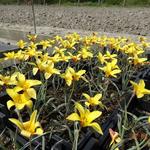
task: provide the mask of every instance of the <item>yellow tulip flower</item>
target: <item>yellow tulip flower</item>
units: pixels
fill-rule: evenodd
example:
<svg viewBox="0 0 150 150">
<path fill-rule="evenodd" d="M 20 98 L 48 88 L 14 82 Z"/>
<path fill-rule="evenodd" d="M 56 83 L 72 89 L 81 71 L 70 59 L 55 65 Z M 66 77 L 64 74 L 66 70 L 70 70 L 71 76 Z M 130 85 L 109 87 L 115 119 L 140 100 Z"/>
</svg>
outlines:
<svg viewBox="0 0 150 150">
<path fill-rule="evenodd" d="M 50 57 L 49 56 L 49 60 L 53 62 L 54 63 L 59 62 L 61 59 L 59 54 L 55 54 L 54 56 Z"/>
<path fill-rule="evenodd" d="M 40 43 L 40 45 L 42 45 L 44 50 L 47 49 L 47 48 L 52 46 L 48 40 L 42 40 Z"/>
<path fill-rule="evenodd" d="M 90 51 L 89 53 L 89 48 L 87 47 L 83 47 L 79 52 L 79 53 L 83 59 L 92 58 L 93 56 L 93 55 Z"/>
<path fill-rule="evenodd" d="M 81 94 L 85 97 L 87 101 L 86 100 L 85 105 L 89 107 L 90 105 L 93 106 L 97 106 L 98 105 L 102 107 L 103 109 L 104 106 L 100 100 L 102 98 L 102 94 L 97 94 L 93 97 L 91 97 L 87 94 L 85 93 Z"/>
<path fill-rule="evenodd" d="M 144 51 L 140 46 L 135 43 L 131 43 L 127 45 L 126 44 L 123 48 L 123 51 L 127 54 L 132 55 L 136 55 L 134 54 L 138 55 L 144 53 Z"/>
<path fill-rule="evenodd" d="M 4 60 L 15 59 L 16 57 L 15 52 L 13 51 L 11 52 L 3 53 L 5 57 Z"/>
<path fill-rule="evenodd" d="M 26 76 L 24 75 L 19 72 L 15 73 L 12 75 L 12 78 L 16 80 L 14 84 L 15 85 L 16 85 L 14 89 L 14 91 L 18 92 L 23 90 L 29 97 L 36 99 L 36 92 L 34 88 L 30 88 L 33 86 L 39 85 L 42 84 L 41 81 L 37 80 L 28 80 L 24 77 Z"/>
<path fill-rule="evenodd" d="M 64 73 L 60 75 L 62 79 L 63 78 L 64 78 L 66 82 L 67 85 L 70 86 L 71 86 L 73 79 L 73 77 L 71 73 L 67 68 L 65 72 L 66 73 Z"/>
<path fill-rule="evenodd" d="M 60 76 L 65 79 L 67 85 L 70 86 L 71 85 L 73 81 L 77 81 L 81 78 L 86 81 L 86 79 L 81 75 L 85 74 L 86 71 L 84 70 L 79 70 L 77 73 L 73 68 L 69 67 L 68 67 L 65 72 L 65 73 Z"/>
<path fill-rule="evenodd" d="M 68 53 L 70 56 L 73 62 L 77 62 L 81 59 L 81 55 L 80 54 L 76 55 L 71 54 L 73 53 L 68 52 Z"/>
<path fill-rule="evenodd" d="M 87 109 L 83 107 L 80 103 L 76 103 L 75 106 L 75 108 L 77 112 L 71 114 L 65 119 L 72 121 L 79 121 L 82 128 L 83 127 L 91 127 L 100 134 L 103 134 L 102 130 L 99 124 L 95 122 L 93 122 L 95 119 L 101 116 L 102 112 L 98 111 L 93 111 L 91 112 Z"/>
<path fill-rule="evenodd" d="M 43 133 L 43 129 L 42 129 L 40 124 L 37 120 L 37 110 L 36 110 L 31 114 L 30 119 L 30 120 L 26 122 L 20 122 L 19 120 L 12 118 L 8 119 L 17 126 L 21 131 L 21 135 L 25 136 L 25 137 L 29 138 L 34 135 L 42 135 Z"/>
<path fill-rule="evenodd" d="M 57 42 L 61 42 L 63 40 L 61 36 L 56 35 L 54 38 Z"/>
<path fill-rule="evenodd" d="M 36 57 L 36 61 L 37 59 L 40 60 L 42 62 L 48 62 L 49 61 L 55 63 L 60 61 L 60 54 L 57 54 L 59 53 L 52 55 L 54 56 L 49 56 L 49 53 L 46 53 L 42 54 L 42 53 L 38 55 L 41 57 Z"/>
<path fill-rule="evenodd" d="M 67 49 L 58 47 L 55 46 L 53 52 L 53 54 L 56 53 L 60 54 L 65 52 L 63 51 L 67 51 L 65 50 Z"/>
<path fill-rule="evenodd" d="M 29 47 L 31 47 L 31 49 L 37 49 L 37 44 L 33 43 L 35 42 L 30 42 Z"/>
<path fill-rule="evenodd" d="M 0 74 L 0 85 L 3 85 L 1 86 L 6 85 L 11 85 L 15 83 L 15 80 L 12 79 L 11 76 L 5 76 Z"/>
<path fill-rule="evenodd" d="M 103 56 L 107 59 L 112 59 L 110 60 L 115 59 L 116 59 L 117 55 L 118 54 L 112 54 L 108 51 L 105 52 L 107 53 Z"/>
<path fill-rule="evenodd" d="M 141 42 L 141 46 L 144 48 L 150 47 L 150 43 L 144 42 L 145 41 Z"/>
<path fill-rule="evenodd" d="M 36 64 L 34 65 L 36 65 L 33 69 L 33 75 L 36 75 L 38 71 L 38 70 L 42 72 L 43 71 L 45 70 L 46 66 L 46 61 L 42 61 L 42 60 L 37 58 L 36 60 Z"/>
<path fill-rule="evenodd" d="M 37 39 L 37 35 L 35 34 L 30 34 L 28 35 L 27 36 L 28 40 L 33 42 Z"/>
<path fill-rule="evenodd" d="M 13 99 L 11 101 L 10 99 L 7 103 L 7 106 L 10 111 L 10 108 L 14 106 L 19 110 L 23 109 L 25 106 L 29 107 L 31 109 L 33 105 L 32 100 L 30 100 L 30 97 L 25 94 L 27 93 L 19 94 L 13 89 L 8 89 L 6 90 L 8 95 Z"/>
<path fill-rule="evenodd" d="M 58 69 L 54 68 L 54 63 L 52 62 L 48 62 L 46 67 L 45 70 L 45 75 L 44 73 L 45 79 L 49 79 L 53 74 L 60 74 L 60 71 Z"/>
<path fill-rule="evenodd" d="M 91 40 L 91 38 L 90 40 L 87 36 L 83 38 L 82 37 L 82 42 L 84 45 L 85 46 L 91 46 L 92 45 Z"/>
<path fill-rule="evenodd" d="M 22 49 L 24 49 L 27 43 L 22 40 L 21 40 L 17 42 L 17 46 Z"/>
<path fill-rule="evenodd" d="M 99 52 L 97 58 L 98 56 L 98 59 L 102 65 L 103 64 L 106 62 L 106 58 L 103 54 L 102 56 L 102 53 Z"/>
<path fill-rule="evenodd" d="M 134 89 L 134 93 L 136 94 L 137 98 L 141 98 L 146 94 L 150 94 L 150 90 L 146 89 L 145 88 L 145 84 L 144 80 L 140 80 L 139 83 L 134 83 L 136 82 L 130 81 L 130 82 L 132 85 Z"/>
<path fill-rule="evenodd" d="M 120 143 L 121 141 L 121 139 L 118 133 L 118 132 L 113 131 L 110 127 L 109 132 L 111 137 L 111 141 L 110 146 L 112 146 L 114 144 Z M 119 150 L 119 148 L 115 148 L 115 150 Z"/>
<path fill-rule="evenodd" d="M 41 61 L 39 58 L 38 60 L 37 58 L 36 63 L 37 66 L 33 68 L 33 75 L 36 75 L 38 71 L 38 70 L 42 72 L 44 72 L 45 79 L 47 79 L 51 77 L 51 75 L 56 74 L 60 74 L 60 71 L 58 69 L 54 68 L 54 63 L 50 61 Z"/>
<path fill-rule="evenodd" d="M 34 57 L 36 57 L 42 54 L 42 52 L 40 51 L 38 51 L 34 48 L 28 47 L 25 52 L 25 54 L 27 58 L 28 59 Z"/>
<path fill-rule="evenodd" d="M 83 79 L 85 78 L 81 75 L 85 74 L 86 71 L 84 70 L 80 70 L 76 72 L 73 68 L 69 67 L 68 69 L 72 75 L 73 79 L 73 80 L 77 81 L 81 78 Z"/>
<path fill-rule="evenodd" d="M 140 40 L 138 41 L 142 42 L 147 40 L 147 38 L 143 36 L 141 36 L 137 38 Z"/>
<path fill-rule="evenodd" d="M 140 65 L 144 64 L 144 62 L 148 59 L 146 58 L 141 58 L 137 56 L 139 55 L 134 55 L 133 57 L 129 57 L 129 60 L 133 60 L 133 64 L 136 65 Z"/>
<path fill-rule="evenodd" d="M 62 40 L 64 41 L 61 41 L 61 46 L 64 48 L 71 49 L 75 49 L 75 47 L 74 47 L 76 43 L 76 41 L 74 41 L 74 40 L 70 42 L 71 41 L 66 40 Z"/>
<path fill-rule="evenodd" d="M 106 77 L 110 77 L 111 76 L 117 78 L 116 74 L 120 73 L 121 71 L 118 66 L 117 64 L 117 60 L 115 58 L 112 62 L 108 63 L 106 63 L 106 66 L 99 68 L 102 70 L 103 70 L 106 76 Z"/>
<path fill-rule="evenodd" d="M 19 50 L 15 55 L 15 59 L 22 61 L 26 61 L 28 59 L 28 55 L 26 55 L 26 52 L 21 50 Z"/>
<path fill-rule="evenodd" d="M 74 32 L 74 33 L 66 35 L 65 37 L 67 40 L 71 41 L 75 40 L 73 41 L 79 41 L 80 39 L 80 35 L 79 34 Z"/>
<path fill-rule="evenodd" d="M 48 40 L 52 46 L 53 45 L 55 44 L 55 40 L 54 39 L 50 39 L 50 37 Z"/>
<path fill-rule="evenodd" d="M 67 62 L 72 58 L 69 56 L 67 56 L 63 53 L 61 53 L 59 57 L 60 57 L 60 61 Z"/>
</svg>

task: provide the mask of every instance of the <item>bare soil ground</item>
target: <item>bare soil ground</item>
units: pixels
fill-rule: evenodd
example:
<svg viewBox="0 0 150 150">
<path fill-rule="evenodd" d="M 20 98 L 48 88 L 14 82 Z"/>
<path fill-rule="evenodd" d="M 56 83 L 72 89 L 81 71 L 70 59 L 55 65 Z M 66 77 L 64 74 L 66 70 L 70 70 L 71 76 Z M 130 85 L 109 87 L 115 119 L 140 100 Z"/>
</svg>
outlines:
<svg viewBox="0 0 150 150">
<path fill-rule="evenodd" d="M 104 8 L 98 7 L 80 7 L 60 6 L 62 7 L 56 6 L 35 6 L 36 22 L 37 26 L 41 26 L 55 28 L 55 27 L 65 29 L 81 30 L 92 31 L 102 32 L 117 33 L 122 33 L 140 35 L 144 35 L 149 36 L 150 34 L 150 9 L 148 8 L 132 8 L 102 7 Z M 7 26 L 24 25 L 31 26 L 33 23 L 32 15 L 31 6 L 26 6 L 22 5 L 22 6 L 9 5 L 7 6 L 1 5 L 0 8 L 0 23 L 1 29 L 3 26 Z"/>
</svg>

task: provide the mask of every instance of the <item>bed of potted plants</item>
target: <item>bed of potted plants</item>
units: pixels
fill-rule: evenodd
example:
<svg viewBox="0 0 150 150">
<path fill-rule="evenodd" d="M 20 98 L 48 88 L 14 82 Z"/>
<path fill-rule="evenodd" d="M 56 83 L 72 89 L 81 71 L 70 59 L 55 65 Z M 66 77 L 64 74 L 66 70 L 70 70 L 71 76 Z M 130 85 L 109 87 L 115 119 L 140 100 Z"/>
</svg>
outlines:
<svg viewBox="0 0 150 150">
<path fill-rule="evenodd" d="M 2 95 L 0 99 L 1 106 L 0 111 L 3 115 L 4 125 L 1 129 L 2 133 L 1 136 L 10 137 L 10 143 L 14 149 L 43 149 L 76 150 L 104 149 L 108 149 L 129 147 L 124 144 L 126 136 L 134 136 L 129 134 L 129 130 L 126 130 L 126 122 L 133 120 L 133 124 L 139 126 L 144 118 L 144 122 L 147 126 L 144 131 L 145 135 L 149 138 L 148 113 L 144 117 L 140 115 L 136 118 L 134 112 L 131 111 L 135 109 L 135 101 L 149 100 L 150 89 L 146 80 L 148 75 L 141 77 L 140 73 L 144 70 L 148 70 L 149 66 L 149 61 L 146 54 L 149 43 L 144 37 L 140 37 L 137 43 L 130 39 L 123 37 L 116 37 L 98 36 L 95 32 L 91 35 L 83 37 L 76 33 L 72 33 L 62 37 L 58 35 L 49 39 L 36 42 L 36 35 L 28 35 L 29 41 L 25 42 L 21 40 L 17 43 L 19 50 L 15 52 L 4 53 L 3 60 L 12 60 L 13 64 L 10 68 L 1 69 L 0 79 L 1 91 Z M 132 141 L 130 146 L 139 146 L 137 140 L 135 145 Z M 4 141 L 2 146 L 8 148 Z M 146 138 L 144 142 L 149 140 Z M 130 127 L 128 129 L 134 129 Z M 117 128 L 118 121 L 118 130 Z"/>
</svg>

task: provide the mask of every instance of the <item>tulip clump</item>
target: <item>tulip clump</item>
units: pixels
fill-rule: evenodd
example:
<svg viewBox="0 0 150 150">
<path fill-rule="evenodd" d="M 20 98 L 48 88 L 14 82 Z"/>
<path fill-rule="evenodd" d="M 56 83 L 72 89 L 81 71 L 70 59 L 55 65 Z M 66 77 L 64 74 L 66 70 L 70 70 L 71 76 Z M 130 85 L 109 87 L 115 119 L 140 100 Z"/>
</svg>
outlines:
<svg viewBox="0 0 150 150">
<path fill-rule="evenodd" d="M 147 98 L 143 95 L 150 95 L 150 89 L 145 88 L 145 83 L 144 78 L 136 82 L 135 74 L 137 75 L 143 67 L 148 68 L 149 62 L 145 55 L 146 50 L 150 45 L 148 41 L 144 38 L 139 38 L 139 42 L 134 42 L 133 40 L 123 37 L 116 37 L 98 36 L 97 32 L 89 36 L 83 36 L 83 37 L 76 33 L 72 33 L 63 37 L 58 35 L 49 39 L 38 41 L 37 35 L 31 34 L 27 35 L 28 41 L 19 40 L 16 45 L 19 47 L 18 51 L 6 52 L 3 55 L 2 62 L 11 60 L 14 64 L 8 70 L 2 69 L 0 73 L 0 84 L 2 92 L 6 92 L 9 97 L 6 103 L 7 107 L 11 114 L 16 113 L 16 117 L 8 119 L 17 127 L 20 134 L 30 140 L 37 135 L 42 136 L 43 142 L 47 140 L 44 139 L 45 133 L 51 135 L 59 133 L 62 135 L 69 132 L 70 141 L 77 150 L 77 145 L 78 137 L 77 133 L 82 134 L 83 128 L 88 128 L 94 130 L 100 137 L 106 132 L 100 127 L 106 122 L 108 117 L 113 113 L 113 110 L 120 108 L 121 112 L 127 111 L 129 103 L 125 106 L 126 110 L 121 110 L 120 103 L 124 97 L 124 94 L 132 93 L 138 97 L 136 98 Z M 115 148 L 116 150 L 120 149 L 118 145 L 122 143 L 124 137 L 120 135 L 121 130 L 115 130 L 109 129 L 111 139 L 110 144 L 110 148 L 117 144 Z M 123 125 L 123 134 L 127 127 Z M 146 121 L 150 123 L 150 117 Z M 74 130 L 71 123 L 74 122 Z"/>
</svg>

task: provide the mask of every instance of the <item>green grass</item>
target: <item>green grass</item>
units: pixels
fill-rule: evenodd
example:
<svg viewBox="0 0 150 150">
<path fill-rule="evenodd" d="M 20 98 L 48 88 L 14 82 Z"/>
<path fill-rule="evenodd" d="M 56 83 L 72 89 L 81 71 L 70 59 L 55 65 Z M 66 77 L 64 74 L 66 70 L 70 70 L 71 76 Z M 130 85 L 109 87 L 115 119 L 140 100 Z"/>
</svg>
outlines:
<svg viewBox="0 0 150 150">
<path fill-rule="evenodd" d="M 126 6 L 150 6 L 150 0 L 126 0 Z M 125 0 L 101 0 L 103 1 L 101 5 L 102 6 L 121 6 L 123 5 L 123 1 Z M 99 6 L 98 4 L 98 0 L 80 0 L 80 6 Z M 77 0 L 61 0 L 61 4 L 67 6 L 67 5 L 70 6 L 76 6 L 77 4 Z M 17 4 L 17 0 L 0 0 L 0 4 Z M 46 0 L 46 3 L 51 4 L 58 4 L 59 0 Z M 39 1 L 41 0 L 38 0 L 34 0 L 35 4 L 36 3 Z M 20 1 L 23 5 L 23 0 L 21 0 Z M 40 1 L 42 2 L 43 0 Z"/>
<path fill-rule="evenodd" d="M 17 3 L 17 0 L 0 0 L 0 4 L 13 4 Z"/>
</svg>

